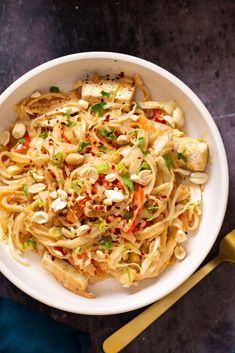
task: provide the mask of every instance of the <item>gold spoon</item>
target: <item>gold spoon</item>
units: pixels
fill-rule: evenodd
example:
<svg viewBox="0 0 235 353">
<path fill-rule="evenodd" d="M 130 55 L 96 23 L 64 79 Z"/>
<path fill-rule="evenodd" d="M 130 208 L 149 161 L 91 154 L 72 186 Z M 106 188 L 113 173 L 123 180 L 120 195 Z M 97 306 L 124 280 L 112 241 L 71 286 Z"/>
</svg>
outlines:
<svg viewBox="0 0 235 353">
<path fill-rule="evenodd" d="M 180 286 L 172 292 L 152 305 L 128 323 L 114 333 L 105 340 L 103 344 L 103 349 L 105 353 L 117 353 L 125 347 L 135 338 L 157 319 L 179 299 L 208 274 L 218 265 L 224 261 L 235 262 L 235 228 L 221 240 L 219 254 L 215 258 L 197 271 Z"/>
</svg>

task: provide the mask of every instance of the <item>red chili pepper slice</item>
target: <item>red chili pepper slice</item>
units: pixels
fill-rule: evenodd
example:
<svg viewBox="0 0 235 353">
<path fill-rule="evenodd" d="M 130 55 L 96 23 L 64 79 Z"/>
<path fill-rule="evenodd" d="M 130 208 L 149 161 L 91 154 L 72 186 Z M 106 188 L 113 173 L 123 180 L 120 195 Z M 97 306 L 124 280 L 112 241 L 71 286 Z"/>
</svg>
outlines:
<svg viewBox="0 0 235 353">
<path fill-rule="evenodd" d="M 151 119 L 154 120 L 154 121 L 162 124 L 166 124 L 166 121 L 164 119 L 164 115 L 166 115 L 164 111 L 161 109 L 153 109 L 153 113 L 154 113 Z"/>
<path fill-rule="evenodd" d="M 30 143 L 31 141 L 30 137 L 28 133 L 27 132 L 24 136 L 25 142 L 23 143 L 19 143 L 16 148 L 15 151 L 18 153 L 22 153 L 26 152 L 29 148 Z"/>
</svg>

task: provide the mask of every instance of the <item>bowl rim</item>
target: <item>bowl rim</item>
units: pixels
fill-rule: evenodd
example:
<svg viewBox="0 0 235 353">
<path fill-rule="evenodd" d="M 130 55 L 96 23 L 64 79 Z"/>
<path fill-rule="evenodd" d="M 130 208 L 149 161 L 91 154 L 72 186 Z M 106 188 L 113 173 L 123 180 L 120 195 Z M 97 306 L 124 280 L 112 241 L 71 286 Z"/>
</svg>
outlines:
<svg viewBox="0 0 235 353">
<path fill-rule="evenodd" d="M 59 65 L 75 61 L 94 59 L 105 59 L 122 61 L 139 65 L 156 73 L 170 81 L 180 89 L 195 105 L 209 126 L 213 137 L 218 148 L 218 156 L 223 172 L 221 175 L 221 202 L 219 206 L 219 217 L 215 220 L 210 243 L 207 248 L 203 248 L 199 256 L 192 259 L 191 265 L 186 269 L 179 280 L 175 282 L 164 291 L 161 298 L 167 295 L 181 285 L 198 268 L 210 251 L 220 231 L 225 214 L 228 200 L 229 182 L 228 164 L 223 142 L 217 127 L 212 117 L 206 107 L 194 92 L 178 78 L 166 70 L 159 66 L 146 60 L 133 56 L 114 52 L 96 51 L 76 53 L 60 57 L 46 62 L 32 69 L 20 77 L 7 88 L 0 96 L 0 105 L 21 85 L 34 76 L 46 70 Z M 134 310 L 150 304 L 159 299 L 154 292 L 150 295 L 143 297 L 140 301 L 125 305 L 104 307 L 89 308 L 89 305 L 83 307 L 74 304 L 62 303 L 57 300 L 49 298 L 33 289 L 22 280 L 12 273 L 0 259 L 0 272 L 11 282 L 17 287 L 30 296 L 47 305 L 65 311 L 73 313 L 91 315 L 108 315 L 122 313 Z"/>
</svg>

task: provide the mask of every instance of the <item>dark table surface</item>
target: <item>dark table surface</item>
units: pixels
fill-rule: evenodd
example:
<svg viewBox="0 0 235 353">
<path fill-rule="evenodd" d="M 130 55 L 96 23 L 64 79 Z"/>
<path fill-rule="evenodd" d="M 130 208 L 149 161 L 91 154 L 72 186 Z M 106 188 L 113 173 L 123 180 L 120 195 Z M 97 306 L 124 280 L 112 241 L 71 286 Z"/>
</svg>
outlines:
<svg viewBox="0 0 235 353">
<path fill-rule="evenodd" d="M 98 1 L 46 0 L 0 0 L 0 93 L 17 78 L 32 68 L 53 58 L 72 53 L 86 51 L 112 51 L 130 54 L 152 61 L 173 73 L 191 87 L 209 109 L 222 135 L 228 156 L 230 175 L 230 191 L 227 212 L 217 241 L 207 258 L 208 261 L 217 253 L 219 240 L 230 230 L 235 227 L 235 67 L 235 0 L 218 1 L 208 0 L 149 1 L 135 0 Z M 127 353 L 155 352 L 162 353 L 232 353 L 235 349 L 235 266 L 225 262 L 200 283 L 124 350 Z M 102 352 L 102 341 L 113 332 L 138 314 L 141 310 L 119 315 L 94 317 L 71 314 L 47 307 L 31 298 L 19 290 L 0 274 L 0 296 L 9 297 L 45 313 L 57 320 L 89 332 L 90 338 L 88 353 Z"/>
</svg>

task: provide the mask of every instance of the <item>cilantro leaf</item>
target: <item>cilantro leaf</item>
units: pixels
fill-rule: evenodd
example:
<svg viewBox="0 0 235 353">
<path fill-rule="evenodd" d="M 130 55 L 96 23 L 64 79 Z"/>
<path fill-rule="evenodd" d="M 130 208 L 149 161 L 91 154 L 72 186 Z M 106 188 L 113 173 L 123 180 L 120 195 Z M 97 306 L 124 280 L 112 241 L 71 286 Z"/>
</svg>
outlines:
<svg viewBox="0 0 235 353">
<path fill-rule="evenodd" d="M 124 175 L 122 176 L 121 177 L 121 178 L 124 184 L 129 190 L 129 191 L 133 192 L 134 190 L 134 186 L 133 182 L 128 175 Z"/>
<path fill-rule="evenodd" d="M 106 97 L 110 97 L 111 93 L 111 92 L 104 91 L 102 90 L 101 92 L 102 96 Z"/>
<path fill-rule="evenodd" d="M 126 211 L 124 215 L 124 218 L 127 220 L 129 220 L 133 218 L 133 213 L 131 211 L 129 212 Z"/>
<path fill-rule="evenodd" d="M 104 107 L 106 104 L 105 102 L 102 102 L 95 104 L 91 106 L 91 111 L 97 113 L 99 117 L 100 116 L 101 117 L 104 113 L 105 109 L 104 111 Z"/>
<path fill-rule="evenodd" d="M 104 128 L 100 128 L 99 130 L 100 134 L 108 140 L 112 141 L 112 140 L 116 139 L 115 133 L 114 135 L 115 129 L 113 128 L 110 129 L 112 130 L 107 130 L 107 129 L 103 127 Z"/>
<path fill-rule="evenodd" d="M 78 146 L 78 150 L 77 148 L 78 152 L 79 152 L 83 151 L 87 146 L 91 145 L 91 142 L 90 141 L 86 141 L 84 142 L 80 142 Z"/>
<path fill-rule="evenodd" d="M 66 121 L 66 126 L 69 128 L 75 126 L 77 124 L 76 121 L 71 121 L 69 118 L 67 122 Z"/>
<path fill-rule="evenodd" d="M 112 247 L 112 238 L 109 236 L 103 238 L 101 243 L 107 251 L 109 249 Z"/>
<path fill-rule="evenodd" d="M 51 86 L 50 88 L 50 92 L 53 93 L 59 93 L 60 91 L 60 89 L 56 86 Z"/>
<path fill-rule="evenodd" d="M 186 149 L 182 151 L 184 152 L 177 152 L 177 156 L 178 160 L 182 160 L 186 163 L 188 159 L 187 158 L 186 154 L 186 150 Z"/>
<path fill-rule="evenodd" d="M 46 131 L 45 131 L 41 132 L 42 133 L 38 136 L 41 138 L 46 139 L 48 136 L 48 132 Z"/>
<path fill-rule="evenodd" d="M 144 148 L 143 147 L 145 143 L 145 138 L 143 137 L 139 137 L 137 140 L 138 145 L 140 148 Z"/>
<path fill-rule="evenodd" d="M 164 157 L 166 167 L 167 167 L 169 171 L 171 170 L 173 163 L 171 156 L 168 152 Z"/>
<path fill-rule="evenodd" d="M 23 136 L 22 138 L 20 138 L 16 141 L 20 144 L 24 144 L 26 141 L 26 140 Z"/>
</svg>

